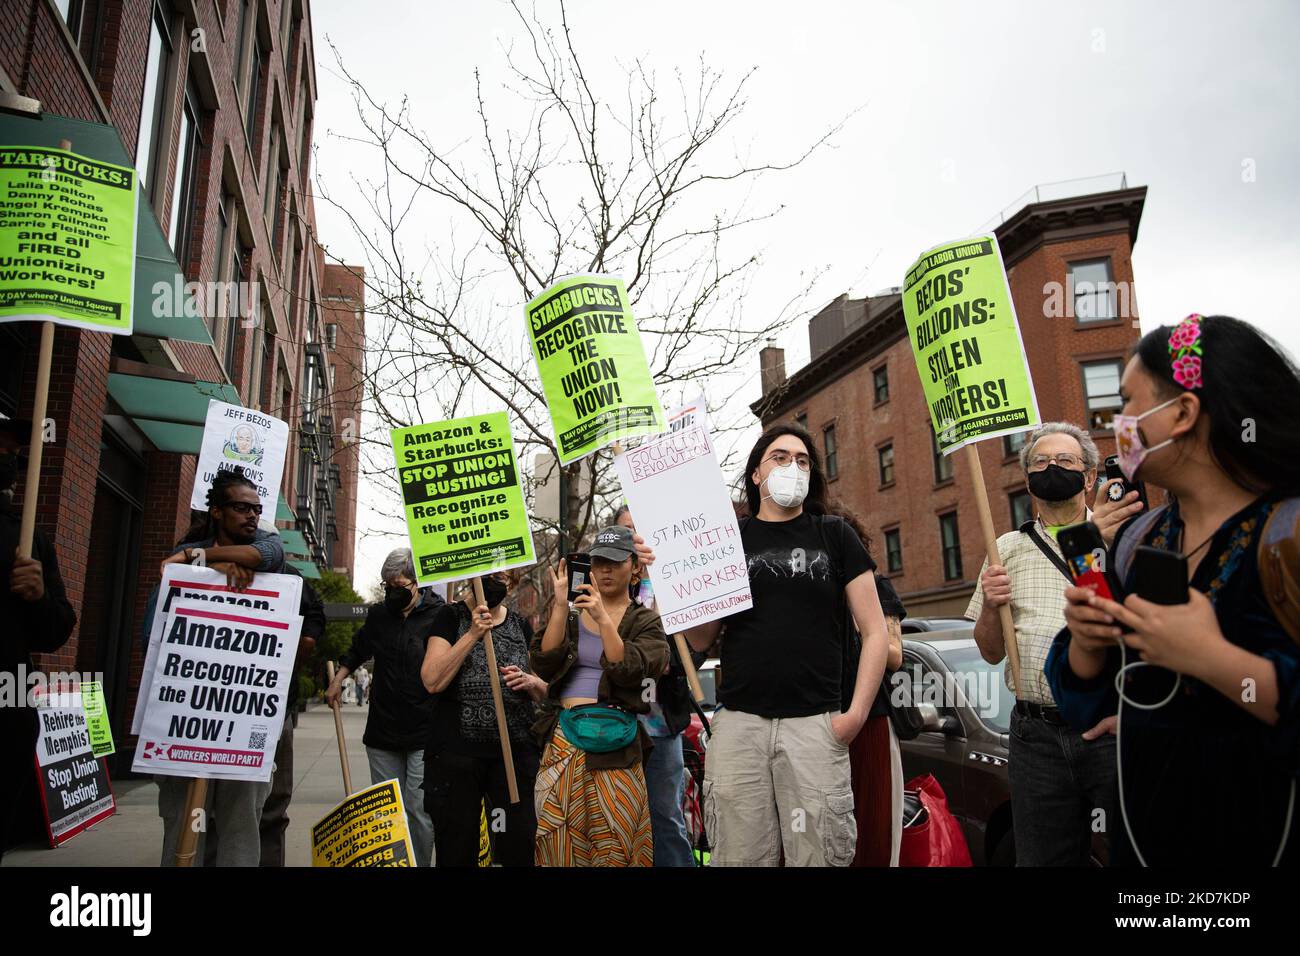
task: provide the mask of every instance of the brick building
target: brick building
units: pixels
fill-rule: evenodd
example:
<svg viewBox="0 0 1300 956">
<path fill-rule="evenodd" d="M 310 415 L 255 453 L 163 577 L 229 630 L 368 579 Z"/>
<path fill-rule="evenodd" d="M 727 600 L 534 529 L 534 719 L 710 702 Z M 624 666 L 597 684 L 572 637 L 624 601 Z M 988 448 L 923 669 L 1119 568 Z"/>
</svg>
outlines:
<svg viewBox="0 0 1300 956">
<path fill-rule="evenodd" d="M 334 394 L 332 365 L 360 366 L 363 328 L 359 289 L 352 289 L 350 333 L 337 343 L 326 341 L 326 271 L 316 234 L 309 176 L 316 83 L 310 6 L 307 0 L 9 0 L 0 6 L 0 142 L 52 146 L 67 137 L 77 151 L 137 168 L 141 183 L 133 336 L 57 328 L 49 406 L 56 439 L 45 446 L 37 523 L 55 542 L 68 595 L 79 616 L 78 629 L 63 650 L 39 662 L 44 668 L 102 672 L 116 737 L 123 743 L 139 685 L 144 607 L 162 561 L 190 524 L 189 502 L 206 404 L 211 396 L 264 411 L 290 423 L 290 442 L 279 505 L 274 518 L 294 563 L 310 577 L 326 566 L 352 573 L 357 448 L 334 430 L 339 418 L 359 419 L 360 394 Z M 32 324 L 0 324 L 0 413 L 30 415 L 38 333 Z M 129 766 L 129 747 L 122 747 L 117 773 Z M 197 299 L 183 285 L 199 282 Z"/>
<path fill-rule="evenodd" d="M 893 291 L 861 299 L 837 298 L 809 321 L 810 363 L 787 378 L 782 349 L 769 348 L 760 353 L 762 398 L 750 406 L 765 427 L 777 421 L 797 421 L 811 432 L 826 463 L 830 495 L 856 513 L 870 532 L 872 554 L 915 616 L 961 616 L 974 587 L 985 553 L 965 455 L 939 456 L 905 326 L 901 296 Z M 1145 198 L 1146 187 L 1127 188 L 1126 183 L 1111 191 L 1029 203 L 996 227 L 1043 421 L 1064 420 L 1087 425 L 1104 458 L 1115 450 L 1108 421 L 1120 404 L 1117 387 L 1127 354 L 1138 337 L 1131 257 Z M 1017 458 L 1022 436 L 980 443 L 981 460 L 996 528 L 1001 534 L 1031 517 L 1024 475 Z"/>
</svg>

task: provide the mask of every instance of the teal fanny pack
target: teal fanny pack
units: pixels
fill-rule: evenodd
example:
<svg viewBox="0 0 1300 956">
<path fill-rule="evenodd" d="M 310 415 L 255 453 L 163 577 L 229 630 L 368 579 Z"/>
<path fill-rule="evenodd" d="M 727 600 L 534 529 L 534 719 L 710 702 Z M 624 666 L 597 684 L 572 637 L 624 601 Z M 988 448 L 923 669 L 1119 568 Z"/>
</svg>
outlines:
<svg viewBox="0 0 1300 956">
<path fill-rule="evenodd" d="M 638 720 L 634 715 L 614 705 L 606 704 L 585 704 L 560 711 L 559 723 L 565 737 L 572 744 L 585 752 L 604 753 L 618 750 L 631 744 L 637 738 Z"/>
</svg>

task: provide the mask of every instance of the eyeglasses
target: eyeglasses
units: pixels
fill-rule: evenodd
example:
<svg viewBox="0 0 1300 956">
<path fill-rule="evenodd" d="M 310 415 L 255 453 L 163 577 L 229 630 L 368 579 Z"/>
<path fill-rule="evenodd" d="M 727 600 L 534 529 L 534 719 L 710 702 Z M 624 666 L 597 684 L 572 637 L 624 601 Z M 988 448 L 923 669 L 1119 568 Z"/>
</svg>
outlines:
<svg viewBox="0 0 1300 956">
<path fill-rule="evenodd" d="M 809 455 L 802 453 L 792 454 L 784 450 L 777 450 L 768 455 L 766 460 L 771 460 L 779 467 L 786 467 L 793 461 L 797 462 L 799 468 L 804 471 L 809 471 L 811 467 L 811 461 Z"/>
<path fill-rule="evenodd" d="M 263 512 L 263 506 L 259 503 L 256 504 L 244 502 L 228 502 L 220 507 L 233 509 L 237 514 L 246 515 L 251 513 L 260 516 Z"/>
<path fill-rule="evenodd" d="M 1069 453 L 1054 455 L 1035 455 L 1029 461 L 1029 471 L 1040 471 L 1046 469 L 1050 463 L 1054 462 L 1066 470 L 1083 470 L 1084 462 L 1082 457 Z"/>
</svg>

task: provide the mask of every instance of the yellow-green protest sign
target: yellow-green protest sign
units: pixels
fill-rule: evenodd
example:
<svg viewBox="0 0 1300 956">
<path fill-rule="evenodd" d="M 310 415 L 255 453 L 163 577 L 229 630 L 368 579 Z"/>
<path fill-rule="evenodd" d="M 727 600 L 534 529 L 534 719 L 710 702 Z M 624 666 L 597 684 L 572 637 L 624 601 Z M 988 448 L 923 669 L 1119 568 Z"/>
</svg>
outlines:
<svg viewBox="0 0 1300 956">
<path fill-rule="evenodd" d="M 85 682 L 80 685 L 81 699 L 86 718 L 90 744 L 94 758 L 98 758 L 110 755 L 116 751 L 112 736 L 110 721 L 106 711 L 101 682 Z"/>
<path fill-rule="evenodd" d="M 902 291 L 903 309 L 916 362 L 940 450 L 948 454 L 971 442 L 1030 429 L 1041 423 L 1030 371 L 996 237 L 983 236 L 938 246 L 926 252 L 908 269 Z"/>
<path fill-rule="evenodd" d="M 0 322 L 46 321 L 116 334 L 132 333 L 137 188 L 135 170 L 57 149 L 29 146 L 4 146 L 0 148 Z"/>
<path fill-rule="evenodd" d="M 391 434 L 408 532 L 418 579 L 423 585 L 536 563 L 534 547 L 507 413 L 497 412 L 393 430 Z"/>
<path fill-rule="evenodd" d="M 312 867 L 412 867 L 416 865 L 399 780 L 393 779 L 357 791 L 336 806 L 312 827 Z"/>
<path fill-rule="evenodd" d="M 585 456 L 614 441 L 630 436 L 659 434 L 667 430 L 666 422 L 622 280 L 610 276 L 580 275 L 556 283 L 524 307 L 531 345 L 555 432 L 559 460 L 563 465 Z"/>
</svg>

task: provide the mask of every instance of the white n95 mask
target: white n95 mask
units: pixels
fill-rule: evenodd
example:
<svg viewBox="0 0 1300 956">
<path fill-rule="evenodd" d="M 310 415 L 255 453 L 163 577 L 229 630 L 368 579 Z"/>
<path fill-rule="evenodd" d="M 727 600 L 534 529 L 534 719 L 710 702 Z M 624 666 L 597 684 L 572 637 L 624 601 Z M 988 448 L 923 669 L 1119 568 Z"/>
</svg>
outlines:
<svg viewBox="0 0 1300 956">
<path fill-rule="evenodd" d="M 765 496 L 781 507 L 791 508 L 800 506 L 806 498 L 809 491 L 810 473 L 800 468 L 796 461 L 791 461 L 789 465 L 773 468 L 765 480 L 769 494 Z"/>
</svg>

